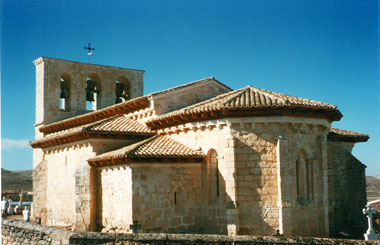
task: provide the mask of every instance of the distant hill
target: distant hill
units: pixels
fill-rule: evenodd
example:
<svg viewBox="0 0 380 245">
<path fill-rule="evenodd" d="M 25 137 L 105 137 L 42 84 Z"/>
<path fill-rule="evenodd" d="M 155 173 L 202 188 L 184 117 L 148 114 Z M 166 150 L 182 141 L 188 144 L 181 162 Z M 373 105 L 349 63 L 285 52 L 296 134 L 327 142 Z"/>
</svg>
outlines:
<svg viewBox="0 0 380 245">
<path fill-rule="evenodd" d="M 380 178 L 379 176 L 375 177 L 370 176 L 366 176 L 367 188 L 367 197 L 368 201 L 377 200 L 375 199 L 380 199 Z"/>
<path fill-rule="evenodd" d="M 9 171 L 5 169 L 1 168 L 1 185 L 2 191 L 9 190 L 18 191 L 22 190 L 27 191 L 32 191 L 32 170 L 31 170 Z"/>
</svg>

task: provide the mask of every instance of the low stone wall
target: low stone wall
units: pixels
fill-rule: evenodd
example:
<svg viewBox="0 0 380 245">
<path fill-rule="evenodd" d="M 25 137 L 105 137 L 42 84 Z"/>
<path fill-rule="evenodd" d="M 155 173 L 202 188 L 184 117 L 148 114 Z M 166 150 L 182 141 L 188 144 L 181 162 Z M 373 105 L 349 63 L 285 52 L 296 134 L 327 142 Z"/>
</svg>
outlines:
<svg viewBox="0 0 380 245">
<path fill-rule="evenodd" d="M 168 244 L 172 245 L 181 244 L 265 244 L 354 244 L 379 244 L 373 241 L 353 240 L 318 238 L 293 238 L 277 237 L 237 236 L 214 235 L 200 234 L 179 234 L 157 233 L 126 234 L 110 233 L 88 232 L 73 232 L 63 229 L 59 229 L 40 225 L 32 223 L 8 219 L 2 219 L 2 245 L 13 244 L 88 244 L 105 244 L 107 245 L 116 244 L 120 245 L 125 244 Z"/>
<path fill-rule="evenodd" d="M 11 219 L 2 218 L 2 226 L 1 230 L 2 236 L 1 240 L 3 241 L 0 243 L 4 245 L 9 244 L 69 244 L 70 237 L 75 235 L 75 233 L 63 229 L 59 229 L 46 226 L 42 226 L 34 223 L 29 222 L 25 222 Z"/>
</svg>

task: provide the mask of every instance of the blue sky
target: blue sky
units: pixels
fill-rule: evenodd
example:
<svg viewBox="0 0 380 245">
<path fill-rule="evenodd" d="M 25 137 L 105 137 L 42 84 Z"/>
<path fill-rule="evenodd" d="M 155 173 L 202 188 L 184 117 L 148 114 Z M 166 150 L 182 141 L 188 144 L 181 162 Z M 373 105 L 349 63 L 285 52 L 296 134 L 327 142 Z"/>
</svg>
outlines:
<svg viewBox="0 0 380 245">
<path fill-rule="evenodd" d="M 354 155 L 367 166 L 367 175 L 380 175 L 380 146 L 379 17 L 379 1 L 339 1 L 287 1 L 283 0 L 247 1 L 155 1 L 95 1 L 57 1 L 31 1 L 1 0 L 1 107 L 2 167 L 11 170 L 32 169 L 32 151 L 27 142 L 34 138 L 35 102 L 35 68 L 32 61 L 41 56 L 52 57 L 87 62 L 85 47 L 89 41 L 96 50 L 92 57 L 92 63 L 145 70 L 145 94 L 211 76 L 235 89 L 250 85 L 260 88 L 321 101 L 337 105 L 344 116 L 339 122 L 334 122 L 333 127 L 370 134 L 371 138 L 367 143 L 358 143 L 354 149 Z"/>
</svg>

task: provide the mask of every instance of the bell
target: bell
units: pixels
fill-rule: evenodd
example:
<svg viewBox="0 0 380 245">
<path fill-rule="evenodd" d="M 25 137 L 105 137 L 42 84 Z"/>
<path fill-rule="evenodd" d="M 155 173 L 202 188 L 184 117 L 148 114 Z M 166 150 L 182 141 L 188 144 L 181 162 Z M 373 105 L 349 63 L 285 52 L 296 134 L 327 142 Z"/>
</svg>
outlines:
<svg viewBox="0 0 380 245">
<path fill-rule="evenodd" d="M 94 96 L 95 91 L 96 93 L 95 88 L 96 82 L 91 80 L 87 80 L 86 83 L 86 101 L 95 101 Z"/>
<path fill-rule="evenodd" d="M 61 89 L 60 94 L 60 98 L 67 98 L 67 97 L 66 93 L 64 89 Z"/>
<path fill-rule="evenodd" d="M 91 80 L 87 80 L 86 83 L 86 89 L 89 89 L 94 90 L 95 88 L 96 82 Z"/>
<path fill-rule="evenodd" d="M 124 88 L 124 84 L 120 83 L 116 83 L 116 89 L 115 91 L 116 97 L 121 97 L 123 94 Z"/>
<path fill-rule="evenodd" d="M 120 97 L 116 97 L 115 104 L 123 102 L 122 98 Z"/>
<path fill-rule="evenodd" d="M 95 101 L 94 96 L 94 91 L 86 88 L 86 101 Z"/>
</svg>

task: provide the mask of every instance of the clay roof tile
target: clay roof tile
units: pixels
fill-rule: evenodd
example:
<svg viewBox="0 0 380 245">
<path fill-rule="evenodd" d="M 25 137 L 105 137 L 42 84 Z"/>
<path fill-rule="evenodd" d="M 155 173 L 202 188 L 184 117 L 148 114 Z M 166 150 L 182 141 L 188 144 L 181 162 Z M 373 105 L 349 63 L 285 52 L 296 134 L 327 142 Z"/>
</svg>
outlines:
<svg viewBox="0 0 380 245">
<path fill-rule="evenodd" d="M 68 129 L 68 130 L 57 132 L 40 139 L 32 141 L 30 144 L 33 148 L 39 148 L 47 145 L 49 146 L 58 145 L 62 143 L 68 143 L 63 139 L 67 139 L 71 137 L 70 141 L 75 141 L 80 140 L 86 138 L 85 133 L 102 133 L 110 136 L 115 135 L 153 135 L 153 133 L 146 125 L 130 119 L 122 115 L 118 115 L 111 118 L 100 120 L 96 122 Z M 79 136 L 75 138 L 71 136 Z"/>
<path fill-rule="evenodd" d="M 241 89 L 225 93 L 214 97 L 208 100 L 197 103 L 173 112 L 168 113 L 157 117 L 147 122 L 148 126 L 151 126 L 156 122 L 172 117 L 176 117 L 182 115 L 186 115 L 205 112 L 225 110 L 244 110 L 265 109 L 269 110 L 277 108 L 299 108 L 307 110 L 321 110 L 327 112 L 326 115 L 331 120 L 340 120 L 342 115 L 335 105 L 333 105 L 317 101 L 287 95 L 268 91 L 250 86 L 248 86 Z"/>
<path fill-rule="evenodd" d="M 200 159 L 206 157 L 202 152 L 194 150 L 186 146 L 181 144 L 167 136 L 158 135 L 142 141 L 119 149 L 99 155 L 88 160 L 90 164 L 93 163 L 93 164 L 100 161 L 107 161 L 117 159 L 124 159 L 129 158 L 131 159 L 138 158 L 195 158 Z"/>
<path fill-rule="evenodd" d="M 369 137 L 369 135 L 340 129 L 332 128 L 331 128 L 329 133 L 328 135 L 328 139 L 329 141 L 340 142 L 364 142 L 368 141 Z"/>
</svg>

